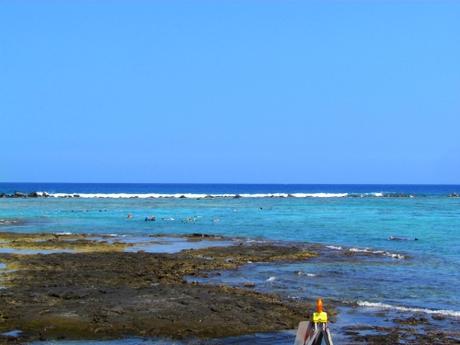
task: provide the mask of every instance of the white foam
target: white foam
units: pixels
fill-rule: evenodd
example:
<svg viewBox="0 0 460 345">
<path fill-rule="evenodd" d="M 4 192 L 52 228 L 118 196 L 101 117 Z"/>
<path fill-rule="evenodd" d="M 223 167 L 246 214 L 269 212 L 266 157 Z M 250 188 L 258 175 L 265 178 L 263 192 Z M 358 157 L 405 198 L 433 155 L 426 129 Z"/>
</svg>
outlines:
<svg viewBox="0 0 460 345">
<path fill-rule="evenodd" d="M 131 193 L 53 193 L 48 195 L 51 197 L 62 198 L 70 197 L 91 198 L 111 198 L 116 199 L 139 198 L 145 199 L 150 198 L 204 198 L 208 196 L 207 194 L 194 194 L 190 193 L 184 194 L 169 194 L 147 193 L 141 193 L 137 194 Z"/>
<path fill-rule="evenodd" d="M 368 248 L 351 248 L 347 249 L 351 252 L 362 253 L 374 254 L 379 255 L 386 256 L 398 259 L 405 259 L 406 257 L 404 255 L 396 253 L 392 253 L 387 251 L 379 250 L 372 250 Z"/>
<path fill-rule="evenodd" d="M 346 197 L 350 194 L 346 193 L 293 193 L 288 195 L 299 198 L 306 198 L 310 197 L 315 198 L 337 198 Z"/>
<path fill-rule="evenodd" d="M 237 197 L 246 198 L 285 198 L 289 197 L 300 198 L 336 198 L 347 197 L 349 193 L 249 193 L 235 194 L 231 193 L 217 194 L 191 193 L 175 193 L 171 194 L 159 193 L 55 193 L 37 192 L 38 195 L 59 198 L 106 198 L 121 199 L 134 198 L 147 199 L 152 198 L 156 199 L 161 198 L 180 198 L 193 199 L 216 198 L 233 198 Z"/>
<path fill-rule="evenodd" d="M 267 243 L 267 241 L 263 240 L 247 239 L 244 241 L 248 244 L 256 243 L 260 244 Z"/>
<path fill-rule="evenodd" d="M 233 198 L 237 197 L 244 198 L 286 198 L 290 197 L 297 198 L 334 198 L 355 197 L 359 197 L 363 198 L 368 197 L 409 197 L 413 199 L 414 195 L 395 193 L 376 192 L 356 193 L 330 193 L 326 192 L 306 193 L 297 192 L 289 193 L 282 192 L 274 193 L 220 193 L 216 194 L 194 193 L 50 193 L 42 191 L 39 191 L 35 194 L 40 197 L 47 197 L 68 198 L 72 197 L 91 198 L 167 198 L 187 198 L 192 199 L 215 198 Z"/>
<path fill-rule="evenodd" d="M 377 302 L 358 301 L 357 304 L 360 306 L 364 307 L 382 309 L 395 310 L 405 312 L 411 312 L 431 314 L 439 314 L 443 315 L 456 317 L 460 317 L 460 311 L 448 310 L 436 310 L 424 308 L 407 307 L 401 306 L 396 306 L 388 304 Z"/>
<path fill-rule="evenodd" d="M 340 246 L 328 245 L 325 247 L 331 249 L 336 250 L 340 250 L 344 249 Z"/>
<path fill-rule="evenodd" d="M 276 280 L 276 277 L 274 276 L 269 277 L 266 281 L 267 282 L 272 282 Z"/>
<path fill-rule="evenodd" d="M 175 221 L 175 218 L 171 217 L 164 217 L 166 218 L 161 218 L 162 220 L 167 221 Z"/>
<path fill-rule="evenodd" d="M 237 195 L 244 198 L 269 198 L 267 197 L 282 198 L 287 197 L 290 195 L 286 193 L 243 193 L 241 194 L 232 194 L 230 195 L 234 197 Z"/>
<path fill-rule="evenodd" d="M 55 234 L 55 235 L 62 236 L 68 236 L 73 234 L 70 232 L 58 232 L 56 233 Z"/>
</svg>

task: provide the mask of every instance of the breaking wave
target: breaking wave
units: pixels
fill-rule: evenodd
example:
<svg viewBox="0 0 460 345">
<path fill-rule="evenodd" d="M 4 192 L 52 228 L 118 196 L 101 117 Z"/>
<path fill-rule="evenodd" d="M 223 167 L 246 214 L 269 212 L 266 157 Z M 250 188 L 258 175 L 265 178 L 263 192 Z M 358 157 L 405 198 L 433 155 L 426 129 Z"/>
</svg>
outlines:
<svg viewBox="0 0 460 345">
<path fill-rule="evenodd" d="M 377 255 L 389 257 L 397 259 L 406 259 L 406 256 L 402 254 L 398 253 L 394 253 L 382 250 L 375 250 L 368 248 L 354 248 L 356 247 L 348 248 L 344 248 L 341 246 L 330 245 L 326 245 L 325 247 L 332 250 L 340 251 L 344 250 L 353 253 L 359 253 Z"/>
<path fill-rule="evenodd" d="M 392 310 L 407 312 L 423 313 L 430 314 L 437 314 L 454 317 L 460 317 L 460 311 L 448 310 L 436 310 L 424 308 L 397 306 L 378 302 L 358 301 L 357 304 L 358 306 L 372 308 Z"/>
<path fill-rule="evenodd" d="M 327 245 L 324 247 L 334 250 L 342 250 L 343 248 L 341 246 Z"/>
<path fill-rule="evenodd" d="M 392 253 L 387 251 L 381 250 L 374 250 L 367 248 L 349 248 L 348 251 L 351 252 L 359 253 L 372 254 L 385 256 L 398 259 L 405 259 L 406 257 L 407 256 L 397 253 Z"/>
<path fill-rule="evenodd" d="M 389 198 L 394 197 L 410 198 L 415 196 L 409 194 L 376 192 L 374 193 L 327 193 L 323 192 L 313 193 L 230 193 L 216 194 L 194 193 L 58 193 L 36 192 L 32 194 L 36 197 L 74 198 L 111 198 L 116 199 L 139 198 L 143 199 L 156 198 L 176 198 L 195 199 L 218 198 L 376 198 L 385 197 Z M 23 197 L 28 197 L 24 193 Z"/>
</svg>

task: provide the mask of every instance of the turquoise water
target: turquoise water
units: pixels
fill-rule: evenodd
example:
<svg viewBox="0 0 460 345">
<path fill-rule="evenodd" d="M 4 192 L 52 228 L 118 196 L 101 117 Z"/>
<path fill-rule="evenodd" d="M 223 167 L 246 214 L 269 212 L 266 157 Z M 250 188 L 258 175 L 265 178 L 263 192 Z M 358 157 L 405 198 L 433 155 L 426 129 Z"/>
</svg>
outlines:
<svg viewBox="0 0 460 345">
<path fill-rule="evenodd" d="M 365 197 L 306 197 L 180 198 L 84 198 L 0 198 L 0 219 L 18 219 L 20 223 L 0 225 L 1 231 L 38 232 L 107 233 L 140 236 L 155 234 L 180 234 L 197 232 L 260 239 L 290 241 L 298 243 L 313 242 L 334 246 L 326 260 L 319 258 L 306 263 L 250 267 L 224 275 L 218 279 L 233 283 L 247 280 L 259 282 L 258 287 L 299 298 L 319 295 L 348 303 L 358 303 L 364 308 L 416 308 L 427 312 L 443 310 L 449 316 L 460 317 L 460 272 L 460 199 L 446 196 L 457 191 L 460 187 L 430 186 L 424 190 L 422 186 L 371 186 L 367 187 L 321 186 L 296 188 L 288 186 L 286 193 L 322 193 L 321 188 L 327 193 L 376 193 L 382 192 L 407 193 L 406 197 Z M 182 186 L 184 193 L 279 193 L 282 187 L 226 187 L 198 186 L 199 191 Z M 342 252 L 350 249 L 374 251 L 382 250 L 385 254 L 366 257 L 353 261 L 340 259 L 338 247 L 342 247 Z M 110 193 L 112 189 L 94 190 L 87 186 L 82 190 L 60 186 L 56 192 L 77 193 Z M 181 185 L 174 185 L 174 190 L 157 190 L 153 187 L 143 187 L 145 193 L 180 193 Z M 141 193 L 140 187 L 133 191 L 118 185 L 112 193 Z M 155 222 L 143 221 L 148 216 L 156 216 Z M 390 253 L 402 255 L 403 259 L 391 257 Z M 270 284 L 264 281 L 272 276 L 276 278 Z M 392 236 L 405 240 L 388 240 Z M 127 214 L 134 216 L 128 220 Z"/>
</svg>

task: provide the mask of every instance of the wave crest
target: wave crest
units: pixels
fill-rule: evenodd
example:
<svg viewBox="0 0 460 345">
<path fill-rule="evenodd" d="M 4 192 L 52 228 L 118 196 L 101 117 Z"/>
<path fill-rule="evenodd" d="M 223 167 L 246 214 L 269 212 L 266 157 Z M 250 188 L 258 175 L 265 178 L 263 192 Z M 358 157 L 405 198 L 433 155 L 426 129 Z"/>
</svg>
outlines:
<svg viewBox="0 0 460 345">
<path fill-rule="evenodd" d="M 381 192 L 369 193 L 330 193 L 326 192 L 306 193 L 220 193 L 216 194 L 198 193 L 60 193 L 51 193 L 40 191 L 38 192 L 30 193 L 29 195 L 20 193 L 21 197 L 27 197 L 32 195 L 36 197 L 74 198 L 111 198 L 116 199 L 139 198 L 143 199 L 154 198 L 176 198 L 195 199 L 218 198 L 375 198 L 410 197 L 414 197 L 413 195 L 398 193 L 385 193 Z"/>
<path fill-rule="evenodd" d="M 398 259 L 405 259 L 406 257 L 407 256 L 397 253 L 392 253 L 387 251 L 381 250 L 372 250 L 368 248 L 349 248 L 348 251 L 350 252 L 359 253 L 372 254 L 385 256 Z"/>
<path fill-rule="evenodd" d="M 439 310 L 436 310 L 424 308 L 409 307 L 393 305 L 378 302 L 358 301 L 357 304 L 358 306 L 372 308 L 392 310 L 400 311 L 405 312 L 411 312 L 431 314 L 438 314 L 448 316 L 456 317 L 460 317 L 460 311 L 448 310 L 443 309 Z"/>
<path fill-rule="evenodd" d="M 326 245 L 325 247 L 332 250 L 340 251 L 345 250 L 352 253 L 360 253 L 367 254 L 384 256 L 393 258 L 398 259 L 404 259 L 408 258 L 404 255 L 399 253 L 394 253 L 382 250 L 375 250 L 368 248 L 358 248 L 354 247 L 345 249 L 341 246 L 330 245 Z"/>
</svg>

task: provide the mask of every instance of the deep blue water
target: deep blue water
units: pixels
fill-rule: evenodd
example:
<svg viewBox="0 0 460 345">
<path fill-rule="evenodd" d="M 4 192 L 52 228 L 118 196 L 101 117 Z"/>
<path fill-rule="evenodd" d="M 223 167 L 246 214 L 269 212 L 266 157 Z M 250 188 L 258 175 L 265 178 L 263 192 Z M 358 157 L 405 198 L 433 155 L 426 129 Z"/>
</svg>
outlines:
<svg viewBox="0 0 460 345">
<path fill-rule="evenodd" d="M 351 249 L 374 251 L 380 250 L 384 253 L 352 262 L 331 257 L 327 260 L 317 259 L 304 263 L 285 265 L 258 265 L 225 274 L 214 280 L 237 284 L 243 281 L 256 281 L 261 289 L 300 298 L 321 296 L 346 302 L 361 303 L 364 307 L 378 303 L 396 307 L 407 307 L 432 310 L 447 310 L 448 315 L 460 317 L 460 272 L 460 198 L 450 198 L 449 194 L 460 192 L 460 186 L 410 185 L 256 185 L 154 184 L 7 184 L 1 183 L 0 193 L 43 191 L 50 193 L 108 194 L 121 193 L 141 195 L 147 193 L 170 194 L 259 194 L 282 193 L 326 193 L 320 196 L 329 196 L 339 193 L 359 194 L 382 193 L 400 193 L 414 197 L 377 197 L 237 198 L 96 198 L 54 198 L 0 199 L 0 219 L 18 218 L 26 222 L 20 225 L 1 225 L 1 231 L 110 233 L 133 235 L 168 233 L 178 234 L 200 232 L 261 239 L 292 241 L 300 243 L 313 242 L 342 247 L 342 251 Z M 145 222 L 144 217 L 155 215 L 157 222 Z M 388 240 L 392 235 L 410 240 L 398 241 Z M 394 258 L 391 254 L 404 255 L 404 259 Z M 265 282 L 269 277 L 276 277 L 272 282 Z M 127 213 L 133 214 L 133 219 L 127 219 Z"/>
<path fill-rule="evenodd" d="M 50 193 L 172 193 L 202 193 L 209 194 L 232 193 L 316 193 L 370 193 L 377 192 L 404 193 L 422 195 L 447 195 L 453 193 L 460 193 L 460 185 L 357 185 L 311 184 L 146 184 L 138 183 L 128 184 L 124 183 L 120 184 L 116 183 L 70 183 L 0 183 L 0 192 L 11 193 L 16 191 L 23 192 L 46 191 Z"/>
</svg>

